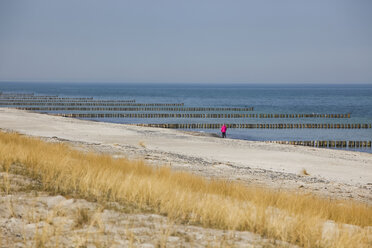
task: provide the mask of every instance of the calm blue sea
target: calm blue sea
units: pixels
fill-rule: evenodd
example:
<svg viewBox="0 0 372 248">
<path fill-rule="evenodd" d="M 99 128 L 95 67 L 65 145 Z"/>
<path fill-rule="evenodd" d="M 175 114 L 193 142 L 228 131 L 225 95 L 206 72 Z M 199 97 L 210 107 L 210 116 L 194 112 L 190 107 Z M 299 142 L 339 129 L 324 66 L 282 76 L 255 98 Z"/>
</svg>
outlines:
<svg viewBox="0 0 372 248">
<path fill-rule="evenodd" d="M 336 114 L 351 113 L 351 119 L 334 119 L 314 118 L 292 119 L 254 119 L 250 118 L 244 119 L 175 119 L 94 119 L 100 121 L 123 123 L 368 123 L 372 123 L 372 85 L 266 85 L 244 85 L 228 84 L 224 85 L 202 84 L 141 84 L 85 83 L 24 83 L 2 82 L 0 86 L 0 91 L 7 93 L 34 93 L 38 95 L 58 95 L 62 97 L 94 97 L 94 99 L 107 99 L 124 100 L 135 99 L 137 103 L 184 103 L 185 107 L 254 107 L 254 111 L 249 113 L 275 113 L 292 114 L 301 113 L 308 114 L 313 113 Z M 229 138 L 254 140 L 372 140 L 372 129 L 229 129 L 227 134 Z M 194 130 L 197 131 L 220 133 L 217 129 L 209 130 Z M 371 152 L 371 148 L 358 150 Z M 151 111 L 152 114 L 160 111 Z"/>
</svg>

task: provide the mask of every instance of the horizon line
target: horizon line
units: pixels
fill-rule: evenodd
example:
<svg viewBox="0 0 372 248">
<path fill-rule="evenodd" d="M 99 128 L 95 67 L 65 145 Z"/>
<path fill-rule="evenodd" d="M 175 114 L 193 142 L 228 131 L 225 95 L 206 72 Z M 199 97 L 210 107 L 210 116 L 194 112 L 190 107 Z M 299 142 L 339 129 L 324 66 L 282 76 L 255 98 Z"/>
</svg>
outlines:
<svg viewBox="0 0 372 248">
<path fill-rule="evenodd" d="M 193 84 L 206 85 L 204 84 L 217 85 L 229 85 L 227 84 L 236 85 L 278 85 L 282 84 L 289 85 L 372 85 L 372 82 L 179 82 L 181 81 L 175 82 L 158 82 L 160 81 L 152 82 L 147 82 L 143 81 L 139 82 L 121 81 L 106 81 L 108 82 L 102 81 L 69 81 L 39 80 L 41 81 L 35 80 L 0 80 L 0 83 L 52 83 L 61 84 L 65 83 L 70 84 L 70 83 L 93 84 Z"/>
</svg>

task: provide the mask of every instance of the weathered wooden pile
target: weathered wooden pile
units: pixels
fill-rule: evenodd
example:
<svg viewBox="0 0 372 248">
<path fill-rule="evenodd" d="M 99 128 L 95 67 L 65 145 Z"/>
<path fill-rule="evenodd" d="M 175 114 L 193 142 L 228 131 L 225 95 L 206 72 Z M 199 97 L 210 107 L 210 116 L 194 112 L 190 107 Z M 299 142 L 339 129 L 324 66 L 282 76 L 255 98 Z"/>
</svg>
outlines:
<svg viewBox="0 0 372 248">
<path fill-rule="evenodd" d="M 94 100 L 91 98 L 52 98 L 44 99 L 46 98 L 38 99 L 40 98 L 16 99 L 15 98 L 9 99 L 5 99 L 0 97 L 0 103 L 13 103 L 16 105 L 32 105 L 35 103 L 48 103 L 59 102 L 66 103 L 70 102 L 93 103 L 116 103 L 114 102 L 121 103 L 133 103 L 136 101 L 134 100 Z"/>
<path fill-rule="evenodd" d="M 322 116 L 316 117 L 309 115 L 303 115 L 303 117 L 291 117 L 294 115 L 283 115 L 272 117 L 263 117 L 257 114 L 238 114 L 234 113 L 234 114 L 209 113 L 205 114 L 199 113 L 67 113 L 69 114 L 63 113 L 57 113 L 56 115 L 65 117 L 80 118 L 200 118 L 213 118 L 218 119 L 222 118 L 226 119 L 235 118 L 348 118 L 346 117 L 338 117 L 343 115 L 334 115 L 335 117 Z M 327 128 L 322 126 L 314 127 L 315 128 Z M 347 127 L 339 127 L 342 128 L 349 128 Z M 231 128 L 235 128 L 233 125 Z"/>
<path fill-rule="evenodd" d="M 368 129 L 372 128 L 372 124 L 355 124 L 333 123 L 329 123 L 325 124 L 319 123 L 289 123 L 285 124 L 281 123 L 270 124 L 258 123 L 231 123 L 229 124 L 224 124 L 228 127 L 226 128 L 246 129 L 298 129 L 358 129 Z M 183 129 L 219 129 L 224 123 L 195 123 L 189 124 L 185 123 L 179 124 L 160 124 L 156 123 L 154 124 L 135 124 L 138 126 L 155 127 L 160 128 Z"/>
<path fill-rule="evenodd" d="M 56 101 L 36 102 L 16 102 L 0 101 L 0 107 L 1 105 L 8 106 L 41 106 L 182 106 L 185 104 L 183 103 L 134 103 L 130 100 L 128 101 L 123 101 L 117 102 L 113 101 L 105 102 L 85 101 L 87 102 L 81 101 Z"/>
<path fill-rule="evenodd" d="M 327 148 L 371 148 L 371 141 L 335 141 L 331 140 L 329 141 L 265 141 L 268 143 L 286 144 L 293 145 L 297 145 L 314 147 Z"/>
<path fill-rule="evenodd" d="M 206 111 L 204 112 L 213 111 L 237 111 L 235 112 L 242 111 L 253 111 L 253 107 L 247 108 L 231 108 L 225 107 L 221 108 L 215 107 L 16 107 L 17 109 L 35 111 L 88 111 L 86 112 L 94 111 L 161 111 L 180 112 L 184 112 L 188 111 L 191 112 L 195 112 Z M 348 117 L 343 117 L 346 118 Z"/>
</svg>

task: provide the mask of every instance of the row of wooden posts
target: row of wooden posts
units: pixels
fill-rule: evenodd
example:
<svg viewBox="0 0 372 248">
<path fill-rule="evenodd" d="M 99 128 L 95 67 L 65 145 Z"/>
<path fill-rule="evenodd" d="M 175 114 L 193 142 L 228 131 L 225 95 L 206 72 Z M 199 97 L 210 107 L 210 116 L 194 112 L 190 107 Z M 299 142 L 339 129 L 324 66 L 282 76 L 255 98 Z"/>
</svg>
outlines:
<svg viewBox="0 0 372 248">
<path fill-rule="evenodd" d="M 176 112 L 187 111 L 216 111 L 253 111 L 253 107 L 245 108 L 228 108 L 220 107 L 222 108 L 214 107 L 216 108 L 208 107 L 164 107 L 160 108 L 150 107 L 17 107 L 17 109 L 35 111 L 172 111 Z"/>
<path fill-rule="evenodd" d="M 93 97 L 60 97 L 57 95 L 43 95 L 25 94 L 11 94 L 3 93 L 2 95 L 0 91 L 0 100 L 5 100 L 14 102 L 35 101 L 45 102 L 54 101 L 92 101 L 90 100 L 97 101 L 107 101 L 111 102 L 113 100 L 93 100 Z M 131 99 L 133 100 L 123 100 L 126 102 L 135 102 L 135 100 Z"/>
<path fill-rule="evenodd" d="M 40 96 L 26 97 L 8 96 L 1 96 L 0 94 L 0 100 L 15 101 L 34 101 L 32 100 L 42 101 L 53 100 L 51 101 L 66 100 L 93 100 L 93 97 L 67 97 L 49 96 Z"/>
<path fill-rule="evenodd" d="M 22 106 L 26 105 L 31 106 L 184 106 L 184 103 L 141 103 L 121 102 L 69 102 L 26 102 L 20 103 L 22 102 L 12 102 L 0 101 L 0 106 Z"/>
<path fill-rule="evenodd" d="M 265 141 L 268 143 L 287 144 L 294 145 L 298 145 L 314 147 L 320 147 L 339 148 L 364 148 L 368 147 L 371 148 L 371 141 Z"/>
<path fill-rule="evenodd" d="M 0 96 L 4 97 L 8 96 L 13 97 L 11 96 L 20 97 L 30 97 L 34 96 L 34 93 L 6 93 L 0 92 Z"/>
<path fill-rule="evenodd" d="M 174 113 L 50 113 L 53 115 L 76 118 L 350 118 L 350 116 L 341 114 L 342 115 L 336 114 L 325 115 L 319 114 L 275 114 L 271 115 L 263 114 L 251 114 L 229 113 Z"/>
<path fill-rule="evenodd" d="M 61 102 L 64 103 L 73 102 L 92 103 L 133 103 L 137 102 L 133 99 L 127 100 L 96 100 L 90 99 L 74 98 L 66 98 L 46 99 L 26 99 L 22 100 L 16 99 L 6 99 L 0 98 L 0 104 L 3 103 L 17 103 L 21 104 L 28 103 L 52 103 L 56 102 L 57 103 Z"/>
<path fill-rule="evenodd" d="M 372 129 L 372 124 L 360 124 L 362 123 L 354 124 L 331 123 L 323 124 L 306 123 L 304 124 L 285 124 L 281 123 L 273 124 L 266 124 L 244 123 L 240 124 L 236 123 L 237 124 L 226 124 L 227 128 L 246 129 Z M 210 123 L 196 123 L 192 124 L 133 124 L 138 126 L 153 127 L 163 128 L 180 129 L 217 129 L 221 128 L 222 124 Z"/>
</svg>

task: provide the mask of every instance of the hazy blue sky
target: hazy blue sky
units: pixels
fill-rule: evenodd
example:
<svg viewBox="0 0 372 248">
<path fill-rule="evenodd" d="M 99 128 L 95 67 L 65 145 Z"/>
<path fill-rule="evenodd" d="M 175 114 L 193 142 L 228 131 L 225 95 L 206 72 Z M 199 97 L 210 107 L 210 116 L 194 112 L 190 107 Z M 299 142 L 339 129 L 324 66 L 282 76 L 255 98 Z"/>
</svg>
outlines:
<svg viewBox="0 0 372 248">
<path fill-rule="evenodd" d="M 56 81 L 79 82 L 83 81 L 106 82 L 166 82 L 267 83 L 372 83 L 372 0 L 280 0 L 234 1 L 204 0 L 164 1 L 160 0 L 106 1 L 84 0 L 32 0 L 0 0 L 0 81 Z"/>
</svg>

